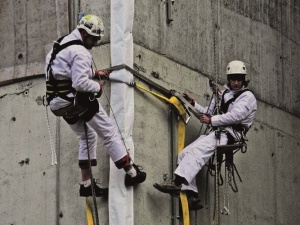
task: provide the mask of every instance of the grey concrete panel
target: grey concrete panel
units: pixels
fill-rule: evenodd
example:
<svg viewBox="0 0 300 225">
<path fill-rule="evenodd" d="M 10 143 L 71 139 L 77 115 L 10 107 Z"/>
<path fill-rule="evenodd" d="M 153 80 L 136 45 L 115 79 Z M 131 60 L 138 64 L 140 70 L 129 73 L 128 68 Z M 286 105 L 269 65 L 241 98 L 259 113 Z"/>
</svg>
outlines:
<svg viewBox="0 0 300 225">
<path fill-rule="evenodd" d="M 69 29 L 68 24 L 69 24 L 68 15 L 66 12 L 68 8 L 67 1 L 42 1 L 38 0 L 28 1 L 19 1 L 14 4 L 14 2 L 5 0 L 0 2 L 1 10 L 1 25 L 5 30 L 5 32 L 1 32 L 0 37 L 2 41 L 1 46 L 2 59 L 0 63 L 0 83 L 10 83 L 17 79 L 21 79 L 26 77 L 44 73 L 45 47 L 47 44 L 52 43 L 60 36 L 68 33 Z"/>
<path fill-rule="evenodd" d="M 228 193 L 230 206 L 230 216 L 220 216 L 221 224 L 292 224 L 299 219 L 297 211 L 299 208 L 297 201 L 300 197 L 296 189 L 299 172 L 295 169 L 295 164 L 291 162 L 292 158 L 298 158 L 299 142 L 299 132 L 296 130 L 300 122 L 298 118 L 265 103 L 259 101 L 257 115 L 252 128 L 248 134 L 248 144 L 247 153 L 243 154 L 238 152 L 235 156 L 235 162 L 243 182 L 239 182 L 236 176 L 239 193 L 233 193 L 230 188 Z M 207 95 L 211 94 L 208 88 L 208 79 L 193 71 L 157 54 L 147 50 L 139 46 L 135 46 L 136 65 L 141 69 L 148 78 L 153 80 L 167 88 L 174 89 L 181 91 L 187 91 L 195 96 L 196 100 L 204 105 L 208 104 L 207 99 Z M 197 221 L 202 224 L 206 224 L 210 223 L 213 215 L 214 195 L 213 180 L 210 176 L 207 190 L 208 198 L 204 209 L 195 214 L 191 212 L 191 222 Z M 200 131 L 203 133 L 205 127 L 201 129 L 201 125 L 199 121 L 193 117 L 187 127 L 186 145 L 190 143 L 198 136 Z M 199 174 L 199 194 L 205 204 L 206 186 L 206 167 Z M 224 187 L 220 187 L 220 207 L 223 207 Z M 153 77 L 153 71 L 160 75 L 158 79 Z M 186 75 L 187 79 L 182 79 L 182 73 Z M 158 123 L 158 122 L 152 119 L 151 123 Z M 157 220 L 160 221 L 159 216 L 155 216 Z M 137 106 L 140 104 L 136 102 Z"/>
<path fill-rule="evenodd" d="M 173 21 L 167 24 L 167 1 L 147 2 L 136 2 L 135 22 L 133 30 L 135 43 L 145 47 L 168 57 L 207 76 L 211 76 L 223 83 L 227 81 L 224 75 L 224 69 L 229 60 L 240 59 L 246 62 L 249 72 L 249 76 L 258 86 L 251 84 L 258 98 L 295 115 L 299 115 L 299 94 L 296 90 L 299 83 L 299 76 L 294 75 L 299 69 L 298 61 L 300 36 L 299 23 L 299 3 L 288 1 L 283 2 L 245 1 L 220 1 L 173 2 L 171 10 Z M 8 1 L 1 1 L 2 7 L 1 11 L 3 24 L 13 24 L 13 28 L 1 34 L 4 41 L 1 45 L 5 53 L 0 65 L 1 71 L 0 83 L 9 83 L 16 79 L 43 73 L 44 46 L 48 45 L 59 36 L 67 33 L 69 23 L 72 29 L 76 26 L 77 13 L 81 12 L 98 14 L 103 20 L 106 28 L 103 43 L 109 42 L 110 24 L 110 5 L 107 0 L 86 2 L 48 1 L 44 2 L 36 1 L 19 2 L 15 5 Z M 70 13 L 66 14 L 69 8 Z"/>
<path fill-rule="evenodd" d="M 51 166 L 51 153 L 47 136 L 47 129 L 45 111 L 41 104 L 41 89 L 44 89 L 44 82 L 36 80 L 32 80 L 14 85 L 5 86 L 0 88 L 1 104 L 0 110 L 1 112 L 0 127 L 3 138 L 1 138 L 1 174 L 0 184 L 1 190 L 1 208 L 1 224 L 54 224 L 56 216 L 56 172 L 56 168 Z M 56 127 L 51 126 L 53 130 Z M 39 129 L 42 127 L 46 129 Z"/>
<path fill-rule="evenodd" d="M 170 24 L 166 22 L 167 1 L 141 2 L 136 2 L 134 30 L 134 42 L 167 57 L 199 72 L 206 76 L 212 76 L 221 83 L 226 83 L 225 69 L 228 62 L 235 59 L 244 60 L 249 70 L 249 76 L 252 80 L 251 85 L 258 98 L 295 115 L 299 116 L 299 95 L 294 93 L 299 81 L 299 76 L 292 75 L 299 69 L 299 64 L 295 63 L 299 58 L 300 28 L 299 11 L 299 2 L 287 1 L 281 2 L 277 1 L 271 2 L 259 1 L 243 1 L 232 0 L 228 1 L 190 1 L 186 2 L 174 1 L 172 8 L 172 15 L 174 19 Z"/>
</svg>

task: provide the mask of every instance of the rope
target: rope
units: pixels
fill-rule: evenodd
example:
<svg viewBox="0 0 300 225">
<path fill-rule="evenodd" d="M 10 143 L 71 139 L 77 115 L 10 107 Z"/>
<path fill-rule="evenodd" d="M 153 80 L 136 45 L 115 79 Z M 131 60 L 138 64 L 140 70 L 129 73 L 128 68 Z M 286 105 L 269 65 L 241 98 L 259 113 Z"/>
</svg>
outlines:
<svg viewBox="0 0 300 225">
<path fill-rule="evenodd" d="M 219 208 L 219 190 L 218 179 L 219 175 L 218 166 L 218 161 L 216 155 L 217 157 L 217 147 L 216 147 L 214 151 L 215 151 L 214 163 L 215 167 L 215 178 L 214 183 L 215 191 L 214 195 L 215 199 L 214 207 L 213 220 L 213 224 L 217 225 L 219 222 L 219 212 L 218 214 Z M 219 140 L 217 137 L 216 143 L 217 141 L 217 145 Z M 217 132 L 219 131 L 214 131 Z"/>
<path fill-rule="evenodd" d="M 87 148 L 88 162 L 90 175 L 92 191 L 93 202 L 94 204 L 94 209 L 96 217 L 96 225 L 99 225 L 99 221 L 97 205 L 96 200 L 94 179 L 93 179 L 91 163 L 90 157 L 89 146 L 87 134 L 87 126 L 86 122 L 84 122 L 84 126 L 86 139 Z"/>
<path fill-rule="evenodd" d="M 219 79 L 218 62 L 218 58 L 217 49 L 216 44 L 217 46 L 217 39 L 218 19 L 218 1 L 214 3 L 216 4 L 212 4 L 212 6 L 216 5 L 217 10 L 216 11 L 212 10 L 213 16 L 214 30 L 213 28 L 214 53 L 214 70 L 216 79 L 216 83 L 217 85 Z M 215 200 L 214 215 L 213 224 L 218 225 L 219 223 L 219 189 L 218 180 L 219 174 L 218 170 L 217 153 L 217 147 L 216 147 L 215 150 L 215 155 L 214 164 L 216 169 L 215 184 Z M 217 108 L 216 109 L 216 113 L 219 114 L 219 103 L 218 99 L 219 99 L 218 93 L 218 89 L 216 87 L 215 94 L 215 104 Z M 219 128 L 215 131 L 216 133 L 216 146 L 217 146 L 218 146 L 218 142 L 220 141 L 220 127 L 217 127 Z"/>
<path fill-rule="evenodd" d="M 211 104 L 214 97 L 214 93 L 215 95 L 214 91 L 213 94 L 208 105 L 207 109 L 206 114 L 208 114 L 208 110 L 209 110 Z M 199 131 L 198 135 L 199 137 L 201 133 L 204 125 L 204 122 L 203 124 L 202 122 L 201 127 Z M 204 133 L 205 135 L 209 127 L 209 125 L 207 125 L 205 130 Z"/>
<path fill-rule="evenodd" d="M 110 101 L 105 91 L 103 90 L 102 89 L 102 94 L 104 94 L 106 98 L 107 102 L 107 104 L 108 104 L 112 114 L 117 127 L 119 133 L 121 137 L 121 139 L 126 150 L 128 154 L 130 159 L 131 159 L 130 155 L 129 154 L 130 149 L 126 146 L 125 140 L 121 132 L 121 130 L 118 123 L 116 118 L 115 115 L 114 111 L 110 103 Z M 97 69 L 97 67 L 95 63 L 94 59 L 92 59 L 95 69 L 96 71 Z M 115 69 L 113 70 L 120 70 L 124 68 L 122 67 L 120 67 Z M 105 85 L 104 83 L 103 86 Z M 112 69 L 111 71 L 113 71 Z"/>
<path fill-rule="evenodd" d="M 54 164 L 57 165 L 57 157 L 55 147 L 54 147 L 52 134 L 50 126 L 49 117 L 47 107 L 47 105 L 45 106 L 46 112 L 47 126 L 49 135 L 50 147 L 52 156 L 52 160 L 51 165 L 53 166 Z"/>
<path fill-rule="evenodd" d="M 227 180 L 228 176 L 227 172 L 227 168 L 225 165 L 225 183 L 224 198 L 224 202 L 223 200 L 224 205 L 222 209 L 221 208 L 221 213 L 227 215 L 229 215 L 230 214 L 229 209 L 229 195 L 228 184 Z M 227 207 L 226 205 L 227 202 Z"/>
</svg>

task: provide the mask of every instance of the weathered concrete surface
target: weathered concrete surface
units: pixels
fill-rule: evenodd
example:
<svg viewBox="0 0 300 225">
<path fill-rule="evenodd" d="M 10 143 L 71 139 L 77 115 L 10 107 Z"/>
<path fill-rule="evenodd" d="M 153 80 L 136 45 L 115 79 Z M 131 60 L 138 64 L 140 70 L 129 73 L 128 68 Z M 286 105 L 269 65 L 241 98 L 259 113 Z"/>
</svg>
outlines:
<svg viewBox="0 0 300 225">
<path fill-rule="evenodd" d="M 220 1 L 210 1 L 206 0 L 198 1 L 174 1 L 172 8 L 172 16 L 174 21 L 169 24 L 166 23 L 166 14 L 167 0 L 161 1 L 136 1 L 135 23 L 133 32 L 135 42 L 144 47 L 167 57 L 199 72 L 206 76 L 211 76 L 224 83 L 226 78 L 224 69 L 229 61 L 236 59 L 244 61 L 249 69 L 249 77 L 254 84 L 253 88 L 258 98 L 295 115 L 300 116 L 300 95 L 298 89 L 300 82 L 300 78 L 297 74 L 300 69 L 299 61 L 300 57 L 300 1 L 265 1 L 261 0 L 249 1 L 232 0 Z"/>
<path fill-rule="evenodd" d="M 298 202 L 300 197 L 297 190 L 300 175 L 296 167 L 299 154 L 299 139 L 300 135 L 298 129 L 300 119 L 274 107 L 259 101 L 257 115 L 252 128 L 248 134 L 248 149 L 246 154 L 236 154 L 235 160 L 238 170 L 242 177 L 243 183 L 236 182 L 240 191 L 236 194 L 229 190 L 230 202 L 230 209 L 231 215 L 221 217 L 221 224 L 293 224 L 300 219 L 297 211 L 300 209 Z M 153 72 L 159 74 L 160 80 L 153 79 L 165 87 L 183 92 L 184 91 L 191 92 L 202 105 L 207 104 L 207 97 L 211 92 L 208 87 L 208 80 L 200 74 L 176 63 L 170 60 L 164 58 L 140 47 L 136 46 L 135 54 L 139 59 L 135 63 L 145 70 L 150 79 Z M 199 224 L 209 224 L 213 215 L 213 179 L 211 178 L 209 185 L 210 189 L 209 194 L 209 204 L 206 205 L 206 209 L 200 211 L 197 216 Z M 187 126 L 187 135 L 186 144 L 190 143 L 198 136 L 201 125 L 194 117 Z M 200 196 L 205 200 L 205 186 L 206 170 L 199 173 L 199 186 Z M 220 202 L 220 206 L 223 207 L 223 199 L 224 195 L 221 195 Z M 162 194 L 158 202 L 163 198 L 168 199 L 169 197 Z M 195 214 L 192 213 L 192 220 L 195 220 Z"/>
<path fill-rule="evenodd" d="M 0 83 L 10 83 L 17 79 L 21 79 L 43 73 L 45 53 L 45 46 L 57 39 L 57 37 L 68 33 L 68 14 L 66 13 L 67 7 L 67 1 L 43 1 L 39 0 L 23 1 L 14 1 L 2 0 L 0 3 L 1 25 L 5 31 L 0 33 L 1 42 L 0 46 L 2 57 L 0 64 Z"/>
<path fill-rule="evenodd" d="M 58 166 L 51 166 L 51 155 L 45 110 L 41 103 L 41 98 L 45 91 L 43 78 L 39 78 L 1 87 L 0 91 L 1 133 L 6 137 L 1 140 L 1 186 L 1 218 L 4 224 L 85 224 L 85 199 L 78 197 L 80 175 L 77 163 L 78 140 L 63 120 L 57 119 L 50 113 L 49 117 L 52 133 L 55 139 L 59 162 Z M 299 221 L 299 194 L 297 190 L 299 185 L 299 173 L 297 169 L 299 153 L 299 120 L 300 119 L 259 101 L 259 108 L 255 122 L 248 135 L 248 150 L 246 154 L 236 154 L 235 161 L 244 183 L 238 183 L 239 193 L 235 194 L 229 191 L 231 216 L 221 216 L 221 224 L 293 224 Z M 171 176 L 171 158 L 176 156 L 176 149 L 172 144 L 172 138 L 176 140 L 175 136 L 172 136 L 170 107 L 149 94 L 137 89 L 135 93 L 135 120 L 133 137 L 136 151 L 136 162 L 144 167 L 148 174 L 146 182 L 135 189 L 135 224 L 169 224 L 179 215 L 178 211 L 173 212 L 170 197 L 155 190 L 151 185 L 156 182 L 161 182 L 164 172 Z M 144 75 L 167 88 L 182 91 L 190 91 L 200 103 L 207 104 L 207 95 L 211 95 L 208 85 L 208 80 L 200 74 L 139 46 L 135 46 L 135 64 Z M 98 154 L 99 166 L 94 169 L 94 175 L 104 187 L 108 185 L 108 158 L 99 140 Z M 210 177 L 207 206 L 197 214 L 197 223 L 210 224 L 213 214 L 213 179 Z M 186 145 L 198 136 L 201 124 L 193 117 L 187 127 Z M 95 61 L 99 68 L 108 67 L 109 59 L 98 52 L 109 53 L 108 45 L 94 51 Z M 107 199 L 97 199 L 101 224 L 108 224 Z M 205 180 L 206 168 L 199 175 L 199 188 L 201 199 L 205 200 Z M 105 87 L 106 92 L 100 100 L 108 112 L 109 108 L 105 95 L 109 96 L 109 81 Z M 195 213 L 191 213 L 191 222 L 196 220 Z M 222 187 L 220 205 L 223 203 Z M 159 79 L 153 77 L 153 73 L 159 75 Z M 21 163 L 28 158 L 30 163 Z M 179 74 L 173 79 L 174 74 Z"/>
<path fill-rule="evenodd" d="M 166 88 L 190 92 L 201 104 L 208 104 L 211 94 L 208 85 L 208 77 L 218 78 L 221 84 L 225 82 L 224 69 L 229 60 L 237 58 L 246 61 L 251 79 L 250 86 L 259 98 L 257 115 L 253 126 L 248 135 L 249 140 L 247 154 L 236 154 L 235 161 L 244 183 L 238 183 L 239 193 L 234 195 L 230 190 L 230 216 L 221 216 L 221 224 L 271 225 L 278 224 L 296 224 L 300 220 L 299 213 L 300 207 L 298 162 L 300 145 L 299 140 L 299 79 L 299 3 L 295 1 L 275 1 L 268 4 L 264 1 L 230 1 L 191 1 L 183 2 L 175 1 L 172 9 L 174 22 L 166 24 L 166 1 L 137 1 L 133 34 L 136 42 L 134 53 L 135 68 L 148 77 Z M 31 0 L 14 4 L 9 1 L 0 1 L 1 26 L 5 27 L 13 22 L 12 29 L 0 33 L 2 59 L 0 63 L 0 130 L 2 137 L 0 144 L 0 212 L 1 224 L 85 224 L 85 199 L 78 197 L 80 174 L 77 164 L 78 141 L 63 120 L 57 119 L 50 113 L 49 119 L 60 163 L 56 166 L 51 166 L 51 154 L 45 112 L 41 99 L 45 91 L 44 79 L 36 76 L 43 73 L 45 51 L 59 35 L 67 33 L 69 28 L 74 27 L 77 12 L 82 11 L 98 13 L 104 18 L 106 28 L 104 43 L 109 42 L 109 0 L 83 2 L 79 10 L 76 2 L 68 1 L 45 1 Z M 171 124 L 171 114 L 169 106 L 147 93 L 135 90 L 135 120 L 133 137 L 135 144 L 135 158 L 137 163 L 142 165 L 149 175 L 146 182 L 135 189 L 135 224 L 179 224 L 175 218 L 180 213 L 172 208 L 172 199 L 154 189 L 151 184 L 162 181 L 164 172 L 171 176 L 173 158 L 177 155 L 173 145 L 176 140 Z M 191 212 L 191 223 L 210 224 L 213 214 L 213 179 L 209 180 L 208 205 L 196 214 Z M 93 170 L 103 187 L 108 185 L 108 158 L 99 140 L 98 152 L 99 166 Z M 110 65 L 109 52 L 109 44 L 105 45 L 92 51 L 98 68 L 106 68 Z M 187 127 L 186 145 L 198 136 L 201 124 L 193 117 Z M 97 199 L 101 224 L 108 224 L 108 216 L 107 199 Z M 206 173 L 205 169 L 199 173 L 199 186 L 200 196 L 205 199 L 205 177 Z M 104 94 L 100 100 L 109 113 L 109 104 Z M 109 97 L 109 81 L 104 88 Z M 20 79 L 33 78 L 31 79 L 20 82 Z M 222 207 L 223 194 L 219 202 Z M 214 27 L 214 21 L 219 25 Z"/>
<path fill-rule="evenodd" d="M 2 137 L 1 139 L 0 190 L 1 205 L 0 209 L 1 213 L 1 224 L 40 224 L 51 224 L 56 215 L 56 188 L 55 184 L 56 178 L 56 169 L 49 164 L 50 151 L 42 151 L 47 148 L 49 143 L 42 141 L 47 139 L 47 129 L 39 129 L 40 125 L 45 128 L 45 112 L 41 106 L 41 89 L 43 89 L 42 83 L 36 80 L 31 80 L 14 85 L 1 87 L 0 92 L 1 99 L 0 116 L 0 129 Z"/>
</svg>

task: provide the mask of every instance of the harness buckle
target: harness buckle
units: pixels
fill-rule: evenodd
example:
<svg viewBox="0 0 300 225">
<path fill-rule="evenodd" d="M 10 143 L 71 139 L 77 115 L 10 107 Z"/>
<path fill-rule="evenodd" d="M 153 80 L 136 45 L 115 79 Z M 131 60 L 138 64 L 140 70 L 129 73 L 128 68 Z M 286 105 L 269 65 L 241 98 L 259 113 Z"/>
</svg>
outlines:
<svg viewBox="0 0 300 225">
<path fill-rule="evenodd" d="M 96 98 L 96 94 L 94 93 L 90 95 L 89 94 L 89 99 L 90 101 L 94 101 Z"/>
</svg>

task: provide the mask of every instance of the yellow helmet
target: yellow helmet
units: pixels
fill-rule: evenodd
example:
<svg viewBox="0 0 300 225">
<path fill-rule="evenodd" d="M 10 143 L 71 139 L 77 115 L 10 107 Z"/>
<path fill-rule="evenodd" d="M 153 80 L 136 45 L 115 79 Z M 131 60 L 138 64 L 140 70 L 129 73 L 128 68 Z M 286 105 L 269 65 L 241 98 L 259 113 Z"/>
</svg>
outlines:
<svg viewBox="0 0 300 225">
<path fill-rule="evenodd" d="M 102 21 L 98 16 L 92 15 L 86 15 L 81 18 L 77 27 L 78 28 L 84 29 L 89 35 L 100 37 L 104 35 L 104 26 Z"/>
</svg>

